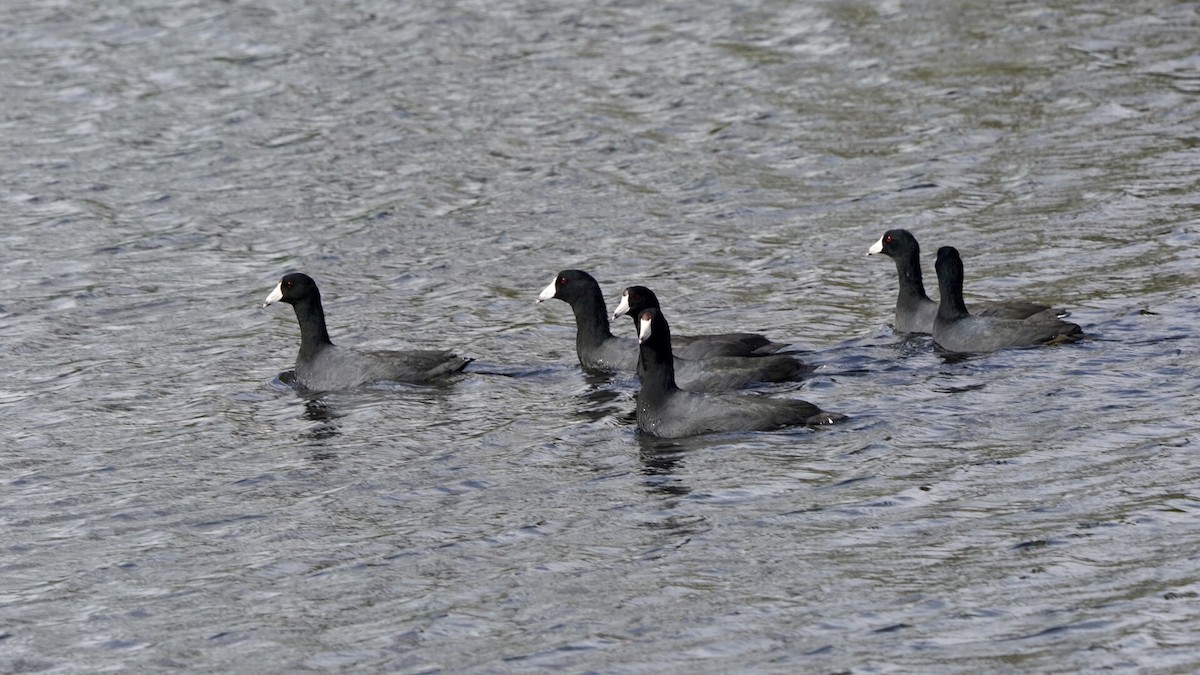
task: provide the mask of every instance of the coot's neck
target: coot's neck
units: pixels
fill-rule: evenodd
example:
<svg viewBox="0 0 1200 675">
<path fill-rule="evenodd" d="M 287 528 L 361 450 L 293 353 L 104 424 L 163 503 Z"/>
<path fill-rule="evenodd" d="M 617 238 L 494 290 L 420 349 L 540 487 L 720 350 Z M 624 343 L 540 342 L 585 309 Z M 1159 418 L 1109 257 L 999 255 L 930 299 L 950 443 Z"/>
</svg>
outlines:
<svg viewBox="0 0 1200 675">
<path fill-rule="evenodd" d="M 577 351 L 582 355 L 585 349 L 594 348 L 613 336 L 611 332 L 608 315 L 602 295 L 598 286 L 594 286 L 582 295 L 575 298 L 571 305 L 577 323 Z"/>
<path fill-rule="evenodd" d="M 301 336 L 300 357 L 305 358 L 311 357 L 324 348 L 333 344 L 330 339 L 319 294 L 314 291 L 311 296 L 294 302 L 293 305 L 300 329 Z"/>
<path fill-rule="evenodd" d="M 674 365 L 669 326 L 665 318 L 660 314 L 656 314 L 652 321 L 651 334 L 647 340 L 640 345 L 639 352 L 638 373 L 641 379 L 641 392 L 639 396 L 643 398 L 655 398 L 678 388 L 675 379 Z"/>
<path fill-rule="evenodd" d="M 903 303 L 907 300 L 911 302 L 922 300 L 929 300 L 923 282 L 919 258 L 919 249 L 915 248 L 904 255 L 894 258 L 898 274 L 899 282 L 898 301 Z"/>
<path fill-rule="evenodd" d="M 954 320 L 969 316 L 963 296 L 963 269 L 961 260 L 954 259 L 945 261 L 944 267 L 938 269 L 939 290 L 940 298 L 937 316 L 939 320 L 946 321 Z"/>
</svg>

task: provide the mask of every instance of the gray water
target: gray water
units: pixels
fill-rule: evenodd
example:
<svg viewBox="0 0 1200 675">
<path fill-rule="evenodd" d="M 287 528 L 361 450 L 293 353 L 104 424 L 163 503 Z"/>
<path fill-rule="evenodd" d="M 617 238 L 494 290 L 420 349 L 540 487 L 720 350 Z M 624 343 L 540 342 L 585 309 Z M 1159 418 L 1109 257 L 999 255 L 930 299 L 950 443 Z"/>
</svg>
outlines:
<svg viewBox="0 0 1200 675">
<path fill-rule="evenodd" d="M 834 2 L 543 3 L 441 2 L 24 2 L 0 7 L 0 412 L 0 672 L 146 671 L 279 672 L 296 670 L 706 672 L 1194 671 L 1200 668 L 1200 461 L 1196 454 L 1200 175 L 1200 15 L 1194 3 Z M 820 368 L 808 380 L 747 393 L 802 397 L 850 417 L 835 428 L 711 436 L 666 444 L 638 435 L 631 416 L 636 378 L 584 375 L 575 362 L 571 311 L 558 300 L 535 306 L 537 292 L 568 266 L 592 271 L 613 303 L 624 284 L 655 287 L 677 331 L 759 330 L 792 343 Z M 1021 298 L 1067 306 L 1091 338 L 1076 345 L 947 360 L 925 339 L 893 334 L 894 265 L 863 254 L 886 228 L 912 229 L 930 254 L 946 243 L 963 250 L 969 298 Z M 258 307 L 282 272 L 304 269 L 321 282 L 335 342 L 360 348 L 447 347 L 477 359 L 473 372 L 448 388 L 388 387 L 305 400 L 279 380 L 294 359 L 299 334 L 288 306 Z"/>
</svg>

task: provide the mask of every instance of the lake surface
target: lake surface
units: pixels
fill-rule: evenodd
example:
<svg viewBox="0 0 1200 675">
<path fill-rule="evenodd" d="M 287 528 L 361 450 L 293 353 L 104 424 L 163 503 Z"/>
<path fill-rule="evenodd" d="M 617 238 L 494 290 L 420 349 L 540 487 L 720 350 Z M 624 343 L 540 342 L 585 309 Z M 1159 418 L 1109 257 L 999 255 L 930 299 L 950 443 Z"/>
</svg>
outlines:
<svg viewBox="0 0 1200 675">
<path fill-rule="evenodd" d="M 1 9 L 0 222 L 0 672 L 382 670 L 404 672 L 769 672 L 1194 671 L 1200 669 L 1200 419 L 1196 354 L 1200 346 L 1200 11 L 1195 3 L 962 3 L 618 2 L 95 2 L 8 2 Z M 744 395 L 800 396 L 850 417 L 834 427 L 660 441 L 638 435 L 632 417 L 636 377 L 583 374 L 574 358 L 574 319 L 565 303 L 533 301 L 560 268 L 592 271 L 612 305 L 625 284 L 651 285 L 679 333 L 755 330 L 792 343 L 819 369 L 805 382 L 758 387 Z M 1076 345 L 952 359 L 890 328 L 897 280 L 891 260 L 864 256 L 886 228 L 907 227 L 923 242 L 927 282 L 939 244 L 963 251 L 968 298 L 1021 298 L 1064 306 L 1091 337 Z M 299 334 L 290 307 L 259 305 L 286 270 L 306 270 L 321 283 L 334 341 L 359 348 L 446 347 L 477 359 L 470 373 L 449 387 L 381 387 L 305 400 L 279 379 L 294 361 Z"/>
</svg>

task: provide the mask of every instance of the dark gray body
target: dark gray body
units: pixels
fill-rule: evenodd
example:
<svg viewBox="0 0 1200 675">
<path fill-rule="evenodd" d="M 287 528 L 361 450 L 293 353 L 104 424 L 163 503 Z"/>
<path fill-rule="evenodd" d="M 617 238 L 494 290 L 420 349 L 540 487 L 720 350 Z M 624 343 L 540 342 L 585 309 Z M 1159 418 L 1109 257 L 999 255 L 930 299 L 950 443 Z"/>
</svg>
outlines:
<svg viewBox="0 0 1200 675">
<path fill-rule="evenodd" d="M 940 304 L 927 296 L 923 283 L 919 257 L 920 253 L 919 244 L 913 235 L 905 229 L 888 230 L 870 250 L 869 254 L 882 253 L 892 258 L 896 266 L 899 284 L 896 306 L 894 327 L 897 332 L 931 334 Z M 974 316 L 1024 320 L 1032 318 L 1049 320 L 1068 315 L 1065 311 L 1040 304 L 1022 301 L 997 301 L 973 304 L 968 308 Z"/>
<path fill-rule="evenodd" d="M 993 318 L 1004 320 L 1042 320 L 1055 321 L 1060 316 L 1066 316 L 1067 312 L 1044 305 L 1021 301 L 994 301 L 968 305 L 968 310 L 973 316 Z M 934 331 L 934 322 L 938 313 L 939 303 L 927 298 L 918 298 L 906 297 L 898 300 L 896 312 L 895 327 L 898 332 L 930 334 Z"/>
<path fill-rule="evenodd" d="M 638 426 L 643 432 L 664 438 L 678 438 L 716 432 L 747 431 L 765 431 L 789 426 L 829 424 L 842 416 L 825 412 L 809 402 L 798 399 L 779 399 L 749 395 L 700 393 L 676 389 L 672 392 L 656 395 L 643 389 L 638 398 L 637 411 Z"/>
<path fill-rule="evenodd" d="M 1082 332 L 1079 325 L 1039 315 L 1023 320 L 999 318 L 994 316 L 976 316 L 969 313 L 962 298 L 963 266 L 958 251 L 952 247 L 940 247 L 936 263 L 941 301 L 933 326 L 933 338 L 935 343 L 944 350 L 961 353 L 986 352 L 1012 347 L 1071 341 L 1078 338 Z"/>
<path fill-rule="evenodd" d="M 639 370 L 641 381 L 637 402 L 636 415 L 639 429 L 646 433 L 665 438 L 676 438 L 716 432 L 769 430 L 787 426 L 831 423 L 843 416 L 825 412 L 811 403 L 798 399 L 778 399 L 748 395 L 716 394 L 681 390 L 676 383 L 669 328 L 665 318 L 657 308 L 638 312 L 637 317 L 650 317 L 651 329 L 639 349 L 641 363 Z"/>
<path fill-rule="evenodd" d="M 435 382 L 462 370 L 471 361 L 446 350 L 417 350 L 361 352 L 330 344 L 309 355 L 300 354 L 296 359 L 295 372 L 297 382 L 307 389 L 317 391 L 334 391 L 345 390 L 380 381 L 421 384 Z"/>
<path fill-rule="evenodd" d="M 758 382 L 793 381 L 807 369 L 795 356 L 769 353 L 783 346 L 755 333 L 731 333 L 720 335 L 685 337 L 678 338 L 681 345 L 674 362 L 680 386 L 691 391 L 716 391 L 734 389 Z M 617 337 L 612 334 L 608 313 L 598 283 L 587 273 L 577 270 L 563 270 L 555 280 L 567 279 L 566 283 L 557 285 L 552 296 L 545 289 L 544 295 L 566 301 L 571 307 L 576 320 L 576 347 L 578 360 L 584 369 L 635 372 L 638 362 L 638 344 L 632 337 Z"/>
<path fill-rule="evenodd" d="M 283 277 L 264 303 L 264 307 L 279 300 L 293 305 L 301 333 L 301 343 L 295 366 L 296 381 L 301 386 L 312 391 L 334 391 L 350 389 L 373 382 L 384 381 L 423 384 L 438 381 L 462 370 L 471 360 L 443 350 L 415 350 L 360 352 L 334 345 L 329 337 L 318 287 L 309 276 L 299 273 L 291 273 Z"/>
</svg>

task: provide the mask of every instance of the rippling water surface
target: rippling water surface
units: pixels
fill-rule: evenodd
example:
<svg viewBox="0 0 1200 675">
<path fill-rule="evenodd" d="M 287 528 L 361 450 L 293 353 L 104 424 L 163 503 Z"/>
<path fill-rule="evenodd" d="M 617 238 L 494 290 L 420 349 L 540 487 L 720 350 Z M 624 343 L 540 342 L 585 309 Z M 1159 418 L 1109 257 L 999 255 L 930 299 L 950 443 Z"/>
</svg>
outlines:
<svg viewBox="0 0 1200 675">
<path fill-rule="evenodd" d="M 15 2 L 1 8 L 0 263 L 0 671 L 185 670 L 230 672 L 354 668 L 406 671 L 895 671 L 1198 670 L 1200 463 L 1196 455 L 1200 172 L 1200 18 L 1193 3 L 872 3 L 422 3 L 288 1 L 159 3 Z M 851 418 L 833 428 L 655 442 L 634 432 L 634 377 L 581 374 L 567 305 L 532 301 L 558 269 L 590 269 L 612 299 L 630 282 L 656 287 L 675 326 L 686 332 L 757 329 L 791 341 L 821 368 L 808 380 L 749 393 L 805 397 Z M 895 268 L 863 254 L 886 228 L 912 229 L 932 253 L 944 243 L 964 251 L 968 296 L 1024 298 L 1066 306 L 1091 337 L 1078 345 L 951 360 L 890 330 Z M 476 358 L 475 371 L 448 388 L 390 387 L 304 400 L 278 379 L 293 361 L 299 333 L 289 307 L 258 307 L 282 271 L 305 269 L 321 282 L 335 341 L 364 348 L 443 345 Z"/>
</svg>

